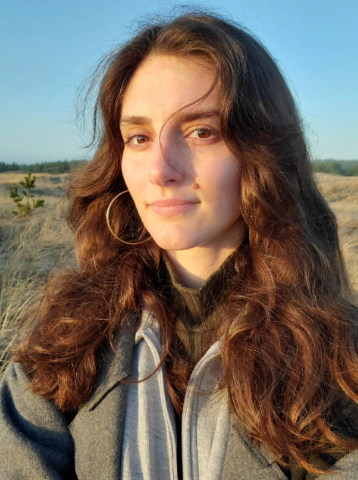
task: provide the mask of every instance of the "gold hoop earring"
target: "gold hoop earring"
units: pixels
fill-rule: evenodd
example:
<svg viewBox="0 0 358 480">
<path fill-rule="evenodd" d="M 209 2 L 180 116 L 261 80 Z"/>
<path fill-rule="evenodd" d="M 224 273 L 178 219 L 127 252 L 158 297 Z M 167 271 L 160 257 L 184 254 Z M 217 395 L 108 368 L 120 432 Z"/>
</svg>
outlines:
<svg viewBox="0 0 358 480">
<path fill-rule="evenodd" d="M 112 199 L 109 205 L 108 206 L 106 213 L 106 222 L 109 229 L 111 233 L 116 239 L 125 244 L 130 245 L 137 245 L 142 244 L 146 242 L 152 238 L 151 236 L 147 239 L 143 241 L 139 242 L 127 242 L 118 237 L 114 232 L 110 226 L 109 221 L 109 215 L 110 209 L 112 205 L 117 198 L 125 193 L 129 193 L 129 189 L 120 193 Z"/>
</svg>

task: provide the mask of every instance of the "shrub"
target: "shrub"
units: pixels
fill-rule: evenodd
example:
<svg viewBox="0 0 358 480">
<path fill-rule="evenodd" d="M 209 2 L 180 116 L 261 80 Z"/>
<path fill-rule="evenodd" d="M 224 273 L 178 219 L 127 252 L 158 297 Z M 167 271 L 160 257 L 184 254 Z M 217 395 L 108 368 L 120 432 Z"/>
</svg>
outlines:
<svg viewBox="0 0 358 480">
<path fill-rule="evenodd" d="M 35 195 L 30 194 L 31 189 L 35 188 L 35 184 L 36 176 L 31 177 L 33 173 L 29 173 L 25 178 L 26 179 L 19 184 L 26 190 L 22 192 L 22 197 L 18 192 L 18 188 L 9 186 L 9 195 L 16 204 L 18 210 L 11 211 L 14 215 L 25 216 L 30 215 L 33 211 L 35 209 L 43 206 L 45 200 L 41 199 L 34 200 Z M 30 198 L 32 198 L 32 207 L 30 204 Z M 25 198 L 25 203 L 21 203 L 24 198 Z"/>
</svg>

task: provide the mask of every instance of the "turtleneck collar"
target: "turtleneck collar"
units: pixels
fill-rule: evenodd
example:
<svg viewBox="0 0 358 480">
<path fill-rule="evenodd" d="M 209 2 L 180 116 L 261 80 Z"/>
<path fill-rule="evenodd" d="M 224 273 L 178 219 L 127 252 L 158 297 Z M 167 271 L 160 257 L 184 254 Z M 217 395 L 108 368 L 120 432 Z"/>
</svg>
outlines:
<svg viewBox="0 0 358 480">
<path fill-rule="evenodd" d="M 211 328 L 212 319 L 217 317 L 222 309 L 223 304 L 228 291 L 229 282 L 236 273 L 234 260 L 235 252 L 232 252 L 220 266 L 204 283 L 200 288 L 196 289 L 190 288 L 181 284 L 167 256 L 163 252 L 162 259 L 162 275 L 161 284 L 164 289 L 165 294 L 168 295 L 176 310 L 182 323 L 188 328 L 195 329 L 204 325 Z"/>
</svg>

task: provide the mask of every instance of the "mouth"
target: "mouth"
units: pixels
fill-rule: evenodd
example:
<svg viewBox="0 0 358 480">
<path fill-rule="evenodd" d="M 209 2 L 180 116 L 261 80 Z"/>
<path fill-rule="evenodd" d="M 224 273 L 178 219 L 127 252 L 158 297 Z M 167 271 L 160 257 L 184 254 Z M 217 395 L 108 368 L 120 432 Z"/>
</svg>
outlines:
<svg viewBox="0 0 358 480">
<path fill-rule="evenodd" d="M 200 202 L 198 200 L 180 199 L 172 198 L 170 199 L 160 199 L 149 204 L 151 206 L 169 207 L 173 206 L 189 204 L 195 204 Z"/>
<path fill-rule="evenodd" d="M 172 216 L 181 214 L 192 211 L 196 208 L 200 201 L 196 200 L 176 199 L 162 199 L 156 201 L 149 204 L 149 206 L 153 212 L 159 215 L 164 216 Z"/>
</svg>

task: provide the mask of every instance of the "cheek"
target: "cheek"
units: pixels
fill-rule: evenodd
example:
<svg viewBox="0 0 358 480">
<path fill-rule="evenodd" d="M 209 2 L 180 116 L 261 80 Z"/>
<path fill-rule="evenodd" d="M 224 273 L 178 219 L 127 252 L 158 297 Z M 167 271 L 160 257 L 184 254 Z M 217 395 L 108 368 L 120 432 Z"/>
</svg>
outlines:
<svg viewBox="0 0 358 480">
<path fill-rule="evenodd" d="M 128 164 L 125 159 L 125 156 L 123 155 L 121 163 L 121 172 L 125 182 L 128 187 L 128 183 L 130 183 L 130 172 L 128 166 Z"/>
<path fill-rule="evenodd" d="M 122 174 L 126 185 L 130 193 L 134 200 L 136 200 L 139 192 L 141 191 L 141 186 L 140 171 L 138 170 L 136 171 L 130 163 L 125 160 L 125 157 L 123 157 L 122 162 Z"/>
<path fill-rule="evenodd" d="M 227 161 L 229 162 L 222 164 L 220 169 L 208 169 L 203 176 L 203 188 L 205 182 L 205 187 L 206 195 L 212 204 L 217 206 L 217 209 L 221 209 L 230 207 L 230 209 L 234 208 L 239 203 L 240 195 L 240 181 L 239 166 L 231 161 Z"/>
</svg>

